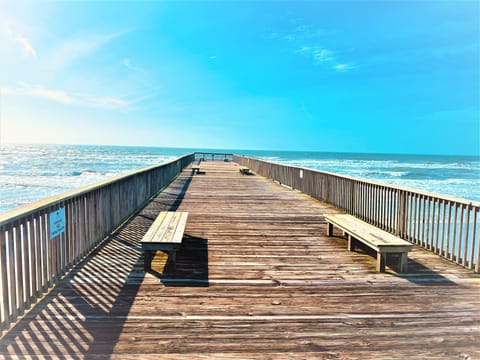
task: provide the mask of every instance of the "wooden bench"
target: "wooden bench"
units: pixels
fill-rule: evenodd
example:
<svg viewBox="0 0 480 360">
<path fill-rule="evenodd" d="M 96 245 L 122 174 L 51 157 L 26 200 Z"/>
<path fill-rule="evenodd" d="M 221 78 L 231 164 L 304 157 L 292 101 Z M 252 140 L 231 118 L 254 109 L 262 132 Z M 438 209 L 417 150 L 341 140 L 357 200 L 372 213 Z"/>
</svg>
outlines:
<svg viewBox="0 0 480 360">
<path fill-rule="evenodd" d="M 249 175 L 253 174 L 250 168 L 242 166 L 240 166 L 239 171 L 244 175 Z"/>
<path fill-rule="evenodd" d="M 200 165 L 198 165 L 194 164 L 193 166 L 192 164 L 192 174 L 195 174 L 196 171 L 197 175 L 200 171 Z"/>
<path fill-rule="evenodd" d="M 145 271 L 150 270 L 152 258 L 157 250 L 168 252 L 169 259 L 174 269 L 176 264 L 176 251 L 181 245 L 188 216 L 188 212 L 178 212 L 166 211 L 159 214 L 147 232 L 141 240 L 142 250 L 144 254 L 144 267 Z"/>
<path fill-rule="evenodd" d="M 333 226 L 340 228 L 344 233 L 348 235 L 348 247 L 349 251 L 354 251 L 356 241 L 360 241 L 377 252 L 376 272 L 385 272 L 386 259 L 388 253 L 393 253 L 400 254 L 400 272 L 407 272 L 408 252 L 412 250 L 413 245 L 410 243 L 359 219 L 351 215 L 345 214 L 331 214 L 325 215 L 325 219 L 328 223 L 327 236 L 332 236 L 333 230 Z"/>
</svg>

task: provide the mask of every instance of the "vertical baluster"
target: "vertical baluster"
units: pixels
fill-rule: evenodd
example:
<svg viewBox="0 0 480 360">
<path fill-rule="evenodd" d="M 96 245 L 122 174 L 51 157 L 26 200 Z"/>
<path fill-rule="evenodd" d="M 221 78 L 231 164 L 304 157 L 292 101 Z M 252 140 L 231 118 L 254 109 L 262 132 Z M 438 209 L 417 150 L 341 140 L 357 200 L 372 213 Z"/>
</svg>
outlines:
<svg viewBox="0 0 480 360">
<path fill-rule="evenodd" d="M 48 230 L 47 225 L 48 221 L 48 217 L 45 211 L 42 211 L 41 216 L 41 228 L 42 250 L 42 292 L 47 292 L 49 285 L 49 264 L 48 260 L 50 251 L 48 237 Z"/>
<path fill-rule="evenodd" d="M 30 259 L 31 255 L 29 243 L 29 234 L 28 229 L 29 219 L 25 218 L 22 228 L 23 247 L 22 250 L 22 261 L 23 267 L 22 271 L 24 276 L 24 307 L 29 309 L 30 305 L 31 291 L 30 292 L 31 287 L 30 280 Z"/>
<path fill-rule="evenodd" d="M 406 204 L 406 209 L 405 218 L 406 224 L 405 222 L 406 239 L 411 242 L 411 235 L 412 221 L 411 223 L 412 215 L 412 206 L 411 195 L 409 191 L 405 192 Z"/>
<path fill-rule="evenodd" d="M 420 245 L 420 220 L 422 207 L 421 204 L 421 199 L 420 195 L 416 194 L 415 195 L 415 199 L 416 205 L 415 203 L 416 208 L 415 215 L 415 244 Z"/>
<path fill-rule="evenodd" d="M 368 186 L 368 221 L 369 223 L 373 223 L 373 219 L 374 215 L 373 213 L 374 207 L 374 203 L 373 199 L 374 189 L 373 185 L 369 183 Z"/>
<path fill-rule="evenodd" d="M 426 223 L 426 204 L 427 200 L 425 196 L 423 195 L 422 194 L 420 198 L 421 200 L 422 213 L 421 218 L 421 233 L 419 238 L 421 246 L 424 247 L 426 247 L 425 237 Z"/>
<path fill-rule="evenodd" d="M 85 253 L 85 239 L 87 235 L 86 233 L 85 216 L 85 197 L 83 194 L 79 200 L 79 216 L 80 216 L 79 220 L 80 232 L 79 251 L 78 255 L 79 259 L 83 257 Z M 120 204 L 118 204 L 117 208 L 119 211 L 120 205 Z"/>
<path fill-rule="evenodd" d="M 389 231 L 390 227 L 390 204 L 391 206 L 390 199 L 390 190 L 389 188 L 385 188 L 386 197 L 386 201 L 385 206 L 386 206 L 385 210 L 386 216 L 384 227 L 385 232 L 386 231 Z"/>
<path fill-rule="evenodd" d="M 470 205 L 467 205 L 466 210 L 466 219 L 465 230 L 464 239 L 463 244 L 464 242 L 463 258 L 462 265 L 466 267 L 467 265 L 467 259 L 469 258 L 468 253 L 468 244 L 469 246 L 468 239 L 469 238 L 470 214 L 471 214 Z M 469 265 L 471 269 L 471 262 Z M 473 248 L 471 250 L 473 253 Z M 473 246 L 473 242 L 472 240 L 472 244 Z"/>
<path fill-rule="evenodd" d="M 48 268 L 48 276 L 47 274 L 48 286 L 49 288 L 53 286 L 55 279 L 55 263 L 54 259 L 55 251 L 55 245 L 53 241 L 50 237 L 50 212 L 54 209 L 48 208 L 45 215 L 46 225 L 46 240 L 48 252 L 47 254 Z"/>
<path fill-rule="evenodd" d="M 426 212 L 425 210 L 426 218 L 424 222 L 425 224 L 425 231 L 423 239 L 424 239 L 425 243 L 424 247 L 429 250 L 431 250 L 430 232 L 431 212 L 431 199 L 430 197 L 426 197 Z"/>
<path fill-rule="evenodd" d="M 394 228 L 395 224 L 394 219 L 395 212 L 394 211 L 395 207 L 394 200 L 394 191 L 393 189 L 389 189 L 389 218 L 388 231 L 390 232 L 394 232 Z"/>
<path fill-rule="evenodd" d="M 392 217 L 391 228 L 391 232 L 394 233 L 396 232 L 398 219 L 397 220 L 398 210 L 398 193 L 396 189 L 392 189 L 392 203 L 391 207 Z"/>
<path fill-rule="evenodd" d="M 60 252 L 60 265 L 59 270 L 60 274 L 60 278 L 65 274 L 66 270 L 66 258 L 68 231 L 68 202 L 66 203 L 62 203 L 61 206 L 64 210 L 65 215 L 64 224 L 64 231 L 61 235 L 60 246 L 61 251 Z"/>
<path fill-rule="evenodd" d="M 473 265 L 474 257 L 474 253 L 476 248 L 476 255 L 477 253 L 475 264 L 475 272 L 478 273 L 480 269 L 480 240 L 478 236 L 479 230 L 478 232 L 477 225 L 477 215 L 478 217 L 479 208 L 475 206 L 473 213 L 473 223 L 472 240 L 473 238 L 472 245 L 471 262 Z"/>
<path fill-rule="evenodd" d="M 445 225 L 446 217 L 446 209 L 447 205 L 446 201 L 442 198 L 442 215 L 441 226 L 440 245 L 440 255 L 446 257 L 448 256 L 448 251 L 445 251 L 445 229 L 446 223 Z"/>
<path fill-rule="evenodd" d="M 71 267 L 76 263 L 76 259 L 78 255 L 79 230 L 79 223 L 78 218 L 79 220 L 78 209 L 78 203 L 79 201 L 77 197 L 73 199 L 72 208 L 72 220 L 71 224 L 72 230 L 71 247 L 71 251 L 70 266 Z M 113 205 L 113 202 L 110 203 Z"/>
<path fill-rule="evenodd" d="M 9 301 L 11 313 L 11 322 L 16 322 L 18 315 L 18 306 L 16 290 L 17 286 L 16 282 L 15 259 L 15 249 L 14 244 L 15 240 L 14 235 L 14 225 L 8 229 L 7 244 L 8 248 L 9 278 Z"/>
<path fill-rule="evenodd" d="M 413 199 L 412 197 L 413 203 L 413 217 L 412 215 L 413 223 L 413 228 L 412 235 L 413 241 L 416 245 L 417 243 L 417 238 L 418 240 L 417 233 L 418 225 L 417 221 L 418 213 L 418 204 L 417 199 L 418 201 L 418 196 L 417 194 L 413 194 Z"/>
<path fill-rule="evenodd" d="M 30 215 L 29 226 L 29 238 L 30 248 L 29 255 L 30 253 L 29 260 L 29 268 L 31 288 L 31 300 L 30 304 L 35 303 L 37 298 L 37 273 L 36 268 L 37 264 L 36 257 L 37 245 L 35 229 L 35 217 Z"/>
<path fill-rule="evenodd" d="M 440 212 L 441 214 L 440 207 L 440 199 L 436 198 L 435 197 L 434 204 L 434 208 L 436 211 L 436 216 L 434 221 L 435 227 L 435 237 L 434 252 L 439 255 L 439 238 L 440 218 Z"/>
<path fill-rule="evenodd" d="M 17 304 L 18 316 L 22 316 L 24 312 L 24 278 L 23 274 L 22 253 L 22 245 L 23 241 L 22 236 L 21 223 L 17 222 L 14 228 L 15 230 L 14 234 L 15 254 L 15 279 L 17 295 Z"/>
<path fill-rule="evenodd" d="M 465 254 L 464 253 L 462 257 L 462 241 L 464 217 L 464 206 L 462 203 L 460 206 L 459 226 L 458 245 L 457 249 L 456 264 L 460 264 L 462 260 L 465 256 Z"/>
<path fill-rule="evenodd" d="M 365 183 L 363 184 L 364 188 L 364 196 L 363 200 L 364 206 L 364 212 L 363 217 L 365 218 L 362 220 L 368 221 L 368 184 Z"/>
<path fill-rule="evenodd" d="M 450 256 L 450 260 L 455 261 L 455 254 L 456 242 L 456 238 L 457 218 L 457 204 L 453 204 L 454 208 L 453 228 L 452 236 L 451 241 L 452 248 Z"/>
<path fill-rule="evenodd" d="M 0 313 L 1 317 L 0 328 L 0 332 L 8 328 L 11 321 L 9 307 L 9 303 L 8 276 L 8 272 L 9 268 L 7 265 L 7 243 L 6 228 L 0 226 L 0 283 L 2 291 L 2 300 L 0 304 Z"/>
<path fill-rule="evenodd" d="M 35 281 L 36 285 L 36 289 L 35 294 L 37 298 L 41 296 L 42 292 L 42 253 L 41 220 L 41 215 L 37 213 L 35 216 L 35 268 L 36 266 L 35 275 L 36 279 Z"/>
<path fill-rule="evenodd" d="M 73 236 L 72 216 L 73 202 L 74 200 L 70 199 L 66 205 L 65 209 L 66 213 L 65 215 L 66 219 L 66 227 L 65 248 L 64 271 L 66 272 L 70 269 L 71 255 L 71 243 Z"/>
<path fill-rule="evenodd" d="M 450 249 L 451 242 L 452 214 L 452 205 L 450 201 L 448 201 L 448 210 L 447 223 L 446 242 L 446 252 L 445 257 L 451 260 L 452 252 Z"/>
</svg>

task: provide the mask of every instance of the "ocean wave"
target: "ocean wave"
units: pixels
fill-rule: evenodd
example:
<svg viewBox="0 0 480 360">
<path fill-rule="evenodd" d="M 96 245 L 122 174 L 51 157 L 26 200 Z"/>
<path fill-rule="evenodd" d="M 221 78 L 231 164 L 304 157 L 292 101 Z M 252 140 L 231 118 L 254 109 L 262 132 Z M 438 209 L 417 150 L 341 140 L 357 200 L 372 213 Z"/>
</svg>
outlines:
<svg viewBox="0 0 480 360">
<path fill-rule="evenodd" d="M 71 176 L 75 176 L 73 177 L 80 176 L 104 176 L 108 175 L 108 173 L 94 170 L 90 170 L 88 169 L 86 170 L 74 171 L 69 174 Z"/>
</svg>

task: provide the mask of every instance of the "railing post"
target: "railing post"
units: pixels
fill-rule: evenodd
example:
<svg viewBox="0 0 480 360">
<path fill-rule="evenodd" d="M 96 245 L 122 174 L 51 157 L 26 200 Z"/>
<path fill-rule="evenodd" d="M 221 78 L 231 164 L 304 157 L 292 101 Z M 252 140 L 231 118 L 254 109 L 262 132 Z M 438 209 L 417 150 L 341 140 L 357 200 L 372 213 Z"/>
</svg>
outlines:
<svg viewBox="0 0 480 360">
<path fill-rule="evenodd" d="M 399 189 L 398 193 L 397 220 L 396 225 L 395 234 L 401 237 L 405 234 L 405 229 L 407 221 L 406 222 L 407 208 L 407 195 L 405 191 Z"/>
</svg>

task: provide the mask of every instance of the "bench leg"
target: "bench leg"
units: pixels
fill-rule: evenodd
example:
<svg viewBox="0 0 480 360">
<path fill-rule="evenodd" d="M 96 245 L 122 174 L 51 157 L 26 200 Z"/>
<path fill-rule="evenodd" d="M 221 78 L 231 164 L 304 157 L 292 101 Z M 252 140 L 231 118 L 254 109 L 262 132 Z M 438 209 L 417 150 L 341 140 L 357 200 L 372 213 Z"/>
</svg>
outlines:
<svg viewBox="0 0 480 360">
<path fill-rule="evenodd" d="M 144 253 L 144 271 L 146 272 L 150 270 L 151 263 L 152 259 L 152 252 L 148 250 L 145 250 Z"/>
<path fill-rule="evenodd" d="M 327 225 L 327 236 L 329 236 L 329 237 L 333 235 L 333 224 L 329 223 Z"/>
<path fill-rule="evenodd" d="M 409 271 L 408 270 L 408 253 L 404 252 L 406 253 L 401 253 L 400 262 L 400 271 L 401 273 Z"/>
<path fill-rule="evenodd" d="M 176 268 L 176 250 L 171 250 L 169 253 L 169 262 L 171 263 L 172 269 L 173 270 L 177 269 Z"/>
<path fill-rule="evenodd" d="M 355 249 L 355 240 L 349 233 L 348 236 L 348 250 L 350 251 L 354 251 Z"/>
<path fill-rule="evenodd" d="M 383 254 L 379 252 L 377 252 L 377 256 L 376 269 L 377 272 L 385 272 L 386 254 Z"/>
</svg>

